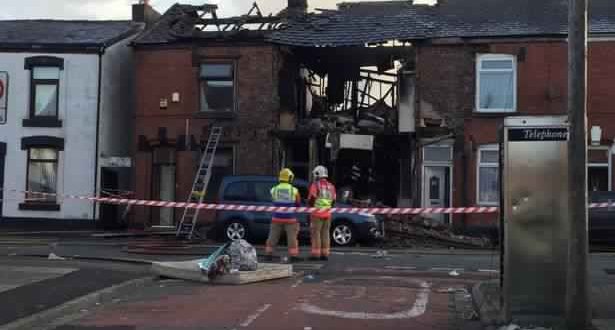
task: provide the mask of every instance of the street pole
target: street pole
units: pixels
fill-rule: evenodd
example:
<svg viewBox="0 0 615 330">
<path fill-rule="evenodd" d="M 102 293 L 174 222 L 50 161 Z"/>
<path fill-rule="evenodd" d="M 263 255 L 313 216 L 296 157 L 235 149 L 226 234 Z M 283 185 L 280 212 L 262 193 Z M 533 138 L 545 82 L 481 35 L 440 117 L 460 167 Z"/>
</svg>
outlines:
<svg viewBox="0 0 615 330">
<path fill-rule="evenodd" d="M 568 145 L 569 175 L 569 197 L 570 231 L 569 254 L 567 280 L 566 322 L 568 330 L 580 330 L 589 328 L 591 321 L 591 312 L 589 295 L 588 268 L 588 245 L 587 228 L 588 224 L 587 171 L 586 165 L 587 159 L 587 0 L 569 0 L 568 73 L 568 115 L 570 123 L 570 133 Z"/>
</svg>

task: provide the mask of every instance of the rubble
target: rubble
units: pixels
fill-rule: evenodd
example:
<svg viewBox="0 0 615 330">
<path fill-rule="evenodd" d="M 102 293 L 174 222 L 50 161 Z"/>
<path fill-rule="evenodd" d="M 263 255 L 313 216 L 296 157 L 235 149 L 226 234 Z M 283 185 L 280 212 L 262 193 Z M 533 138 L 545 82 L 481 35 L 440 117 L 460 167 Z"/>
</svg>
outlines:
<svg viewBox="0 0 615 330">
<path fill-rule="evenodd" d="M 390 248 L 454 248 L 477 249 L 485 249 L 492 248 L 493 244 L 489 239 L 455 235 L 448 226 L 420 216 L 397 216 L 389 216 L 385 219 L 386 245 Z"/>
</svg>

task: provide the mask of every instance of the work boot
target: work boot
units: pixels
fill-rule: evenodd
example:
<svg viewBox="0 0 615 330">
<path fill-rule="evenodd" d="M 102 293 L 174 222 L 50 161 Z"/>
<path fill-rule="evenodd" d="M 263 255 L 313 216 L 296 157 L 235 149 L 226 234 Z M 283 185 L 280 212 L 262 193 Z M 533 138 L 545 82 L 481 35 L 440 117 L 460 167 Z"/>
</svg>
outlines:
<svg viewBox="0 0 615 330">
<path fill-rule="evenodd" d="M 289 260 L 290 263 L 295 263 L 303 261 L 302 258 L 295 256 L 291 256 Z"/>
<path fill-rule="evenodd" d="M 321 259 L 321 257 L 317 256 L 310 256 L 309 259 L 311 261 L 320 261 Z"/>
<path fill-rule="evenodd" d="M 264 260 L 267 262 L 272 262 L 273 260 L 273 256 L 271 255 L 265 255 Z"/>
<path fill-rule="evenodd" d="M 320 259 L 322 261 L 328 261 L 329 257 L 328 259 L 328 256 L 321 256 Z"/>
</svg>

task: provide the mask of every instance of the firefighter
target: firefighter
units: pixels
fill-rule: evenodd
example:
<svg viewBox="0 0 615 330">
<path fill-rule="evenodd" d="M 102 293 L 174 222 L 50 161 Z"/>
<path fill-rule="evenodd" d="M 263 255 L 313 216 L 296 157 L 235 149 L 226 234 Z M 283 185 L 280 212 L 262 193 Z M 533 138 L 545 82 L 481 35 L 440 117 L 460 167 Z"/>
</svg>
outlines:
<svg viewBox="0 0 615 330">
<path fill-rule="evenodd" d="M 334 205 L 336 198 L 336 190 L 334 185 L 328 181 L 328 171 L 326 167 L 322 166 L 316 166 L 313 171 L 314 182 L 310 186 L 309 191 L 308 202 L 311 207 L 318 208 L 311 215 L 310 227 L 311 237 L 311 255 L 310 260 L 328 260 L 330 253 L 330 240 L 331 214 L 330 210 Z"/>
<path fill-rule="evenodd" d="M 270 262 L 273 258 L 273 253 L 278 243 L 282 231 L 285 231 L 287 241 L 289 258 L 291 262 L 300 261 L 298 257 L 299 253 L 298 241 L 299 225 L 295 212 L 273 212 L 269 236 L 266 243 L 266 255 L 265 259 Z M 290 169 L 284 168 L 279 172 L 279 184 L 275 186 L 271 189 L 271 194 L 274 206 L 285 207 L 291 207 L 300 206 L 301 198 L 298 189 L 292 185 L 294 174 Z"/>
</svg>

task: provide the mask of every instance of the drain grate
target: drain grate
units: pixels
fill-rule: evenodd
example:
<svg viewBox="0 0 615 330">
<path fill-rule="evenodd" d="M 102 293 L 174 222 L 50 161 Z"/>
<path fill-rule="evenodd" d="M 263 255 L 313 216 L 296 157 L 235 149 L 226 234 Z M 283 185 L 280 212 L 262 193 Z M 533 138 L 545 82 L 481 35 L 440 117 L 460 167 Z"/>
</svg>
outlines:
<svg viewBox="0 0 615 330">
<path fill-rule="evenodd" d="M 604 269 L 605 272 L 609 275 L 615 275 L 615 269 Z"/>
</svg>

